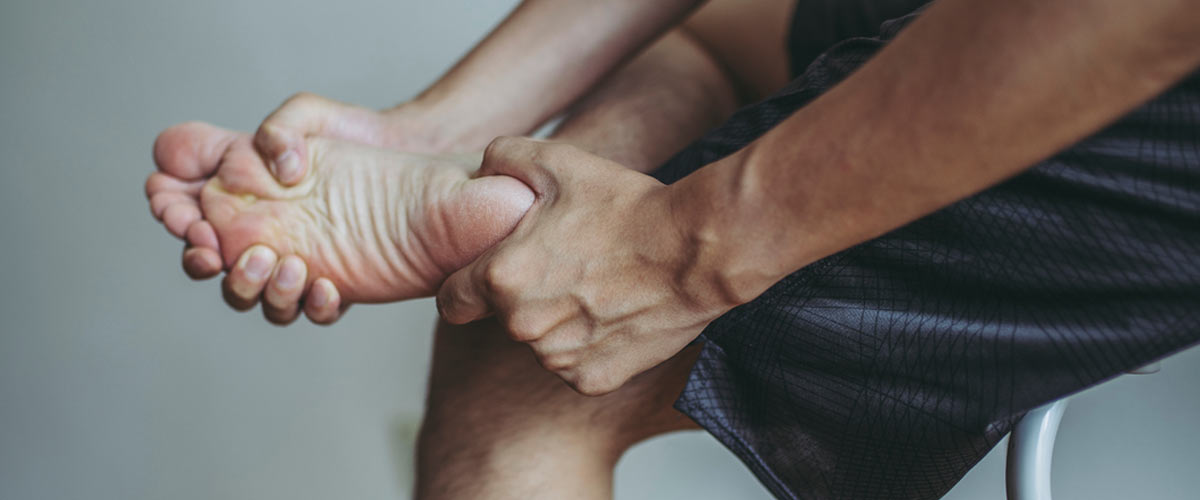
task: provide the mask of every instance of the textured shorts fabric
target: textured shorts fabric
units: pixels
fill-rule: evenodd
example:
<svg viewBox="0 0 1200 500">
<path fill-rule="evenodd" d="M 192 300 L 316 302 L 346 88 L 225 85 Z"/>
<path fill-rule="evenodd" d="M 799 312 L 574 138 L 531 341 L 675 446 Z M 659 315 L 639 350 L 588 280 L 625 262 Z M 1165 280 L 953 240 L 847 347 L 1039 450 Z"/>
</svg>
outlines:
<svg viewBox="0 0 1200 500">
<path fill-rule="evenodd" d="M 1194 75 L 1113 124 L 1008 181 L 891 232 L 796 271 L 755 300 L 722 316 L 703 330 L 703 350 L 676 405 L 733 451 L 777 498 L 800 499 L 938 498 L 944 494 L 1005 435 L 1024 412 L 1200 342 L 1200 76 Z M 654 175 L 669 184 L 749 143 L 858 68 L 919 13 L 914 13 L 874 26 L 872 37 L 859 34 L 830 45 L 793 34 L 792 49 L 806 69 L 778 94 L 744 109 L 664 164 Z M 809 63 L 797 48 L 807 43 L 824 50 Z M 803 167 L 797 167 L 794 182 L 805 182 Z"/>
</svg>

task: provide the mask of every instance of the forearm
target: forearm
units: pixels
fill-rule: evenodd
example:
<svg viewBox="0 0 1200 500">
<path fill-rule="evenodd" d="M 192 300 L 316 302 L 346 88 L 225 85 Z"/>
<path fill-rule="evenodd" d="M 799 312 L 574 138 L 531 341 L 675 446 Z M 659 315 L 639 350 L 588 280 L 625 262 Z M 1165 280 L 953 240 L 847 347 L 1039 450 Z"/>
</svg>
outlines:
<svg viewBox="0 0 1200 500">
<path fill-rule="evenodd" d="M 639 0 L 526 0 L 471 52 L 413 102 L 414 107 L 436 111 L 437 115 L 447 118 L 437 123 L 432 141 L 457 144 L 458 149 L 480 149 L 498 135 L 525 135 L 571 103 L 640 48 L 681 20 L 701 0 L 669 0 L 650 2 Z"/>
<path fill-rule="evenodd" d="M 1200 30 L 1195 30 L 1200 4 L 1184 1 L 1126 2 L 1122 0 L 1104 0 L 1068 5 L 1059 2 L 942 0 L 936 4 L 861 69 L 744 150 L 672 186 L 678 224 L 697 246 L 697 267 L 730 304 L 750 300 L 783 276 L 820 258 L 882 234 L 1013 175 L 1095 131 L 1170 86 L 1200 64 Z"/>
</svg>

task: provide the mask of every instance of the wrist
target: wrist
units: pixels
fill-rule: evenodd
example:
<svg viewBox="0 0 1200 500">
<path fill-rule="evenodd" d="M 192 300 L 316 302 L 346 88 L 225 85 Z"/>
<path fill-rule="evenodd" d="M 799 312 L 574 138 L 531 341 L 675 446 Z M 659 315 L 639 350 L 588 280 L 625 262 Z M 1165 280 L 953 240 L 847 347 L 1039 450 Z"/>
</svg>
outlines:
<svg viewBox="0 0 1200 500">
<path fill-rule="evenodd" d="M 422 96 L 418 98 L 381 111 L 389 123 L 389 146 L 420 153 L 437 154 L 474 152 L 482 151 L 492 138 L 476 132 L 479 124 L 467 114 L 456 111 L 454 107 L 447 102 Z"/>
<path fill-rule="evenodd" d="M 751 174 L 749 167 L 752 150 L 747 148 L 705 167 L 696 173 L 668 187 L 671 214 L 686 260 L 681 280 L 685 293 L 693 294 L 693 302 L 724 311 L 753 300 L 787 274 L 774 271 L 777 265 L 764 250 L 774 245 L 770 229 L 761 227 L 762 218 L 755 214 L 761 207 L 762 198 L 746 191 L 754 183 L 745 177 Z"/>
</svg>

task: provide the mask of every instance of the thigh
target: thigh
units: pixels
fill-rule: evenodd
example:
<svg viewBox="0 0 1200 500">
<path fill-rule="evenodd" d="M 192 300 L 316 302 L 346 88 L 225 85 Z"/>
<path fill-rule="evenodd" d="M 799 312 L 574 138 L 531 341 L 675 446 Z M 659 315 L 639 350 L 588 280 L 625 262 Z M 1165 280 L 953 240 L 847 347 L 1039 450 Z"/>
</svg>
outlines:
<svg viewBox="0 0 1200 500">
<path fill-rule="evenodd" d="M 710 0 L 685 21 L 683 28 L 705 47 L 736 83 L 744 101 L 753 101 L 768 95 L 783 86 L 789 80 L 787 42 L 791 15 L 794 4 L 793 0 Z"/>
<path fill-rule="evenodd" d="M 927 0 L 711 0 L 684 22 L 684 29 L 706 47 L 736 83 L 744 103 L 757 101 L 777 91 L 829 47 L 847 38 L 876 36 L 885 21 L 903 16 L 920 8 Z"/>
</svg>

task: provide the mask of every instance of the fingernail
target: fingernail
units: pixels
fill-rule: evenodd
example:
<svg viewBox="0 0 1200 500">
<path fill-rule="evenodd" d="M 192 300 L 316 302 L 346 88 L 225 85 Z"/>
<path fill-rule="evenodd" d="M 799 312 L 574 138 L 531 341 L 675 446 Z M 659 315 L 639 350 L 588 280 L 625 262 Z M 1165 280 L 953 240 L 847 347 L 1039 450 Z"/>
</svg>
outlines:
<svg viewBox="0 0 1200 500">
<path fill-rule="evenodd" d="M 281 266 L 276 281 L 279 288 L 285 290 L 294 290 L 300 285 L 301 277 L 301 265 L 294 259 L 286 259 Z"/>
<path fill-rule="evenodd" d="M 291 180 L 297 175 L 300 169 L 299 159 L 293 151 L 288 150 L 275 160 L 276 172 L 276 177 L 281 180 Z"/>
<path fill-rule="evenodd" d="M 271 267 L 270 251 L 264 247 L 256 247 L 251 253 L 243 268 L 246 276 L 250 279 L 255 281 L 259 281 L 265 278 L 269 272 Z"/>
<path fill-rule="evenodd" d="M 308 298 L 308 300 L 315 308 L 320 308 L 326 305 L 329 299 L 329 294 L 327 288 L 320 283 L 314 285 L 313 289 Z"/>
</svg>

